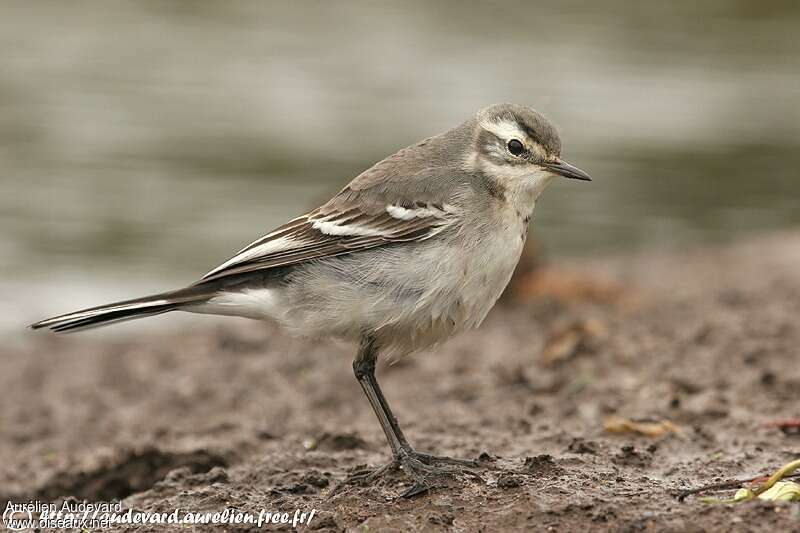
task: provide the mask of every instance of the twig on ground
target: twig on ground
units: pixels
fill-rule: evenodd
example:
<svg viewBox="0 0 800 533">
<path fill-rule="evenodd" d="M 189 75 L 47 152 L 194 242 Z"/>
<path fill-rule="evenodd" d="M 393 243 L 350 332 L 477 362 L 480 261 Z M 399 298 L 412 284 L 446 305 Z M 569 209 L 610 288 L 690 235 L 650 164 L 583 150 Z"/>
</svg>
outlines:
<svg viewBox="0 0 800 533">
<path fill-rule="evenodd" d="M 776 428 L 779 429 L 786 434 L 796 433 L 800 433 L 800 418 L 789 418 L 787 419 L 783 419 L 768 421 L 763 424 L 764 427 Z"/>
<path fill-rule="evenodd" d="M 713 491 L 732 489 L 765 481 L 764 485 L 754 490 L 754 495 L 757 495 L 771 487 L 774 483 L 780 479 L 785 479 L 800 478 L 800 472 L 785 475 L 781 478 L 776 479 L 770 483 L 768 481 L 784 468 L 770 476 L 760 476 L 755 478 L 730 480 L 702 486 L 680 492 L 677 496 L 678 501 L 682 501 L 688 496 Z M 786 466 L 792 465 L 798 462 L 793 462 Z"/>
</svg>

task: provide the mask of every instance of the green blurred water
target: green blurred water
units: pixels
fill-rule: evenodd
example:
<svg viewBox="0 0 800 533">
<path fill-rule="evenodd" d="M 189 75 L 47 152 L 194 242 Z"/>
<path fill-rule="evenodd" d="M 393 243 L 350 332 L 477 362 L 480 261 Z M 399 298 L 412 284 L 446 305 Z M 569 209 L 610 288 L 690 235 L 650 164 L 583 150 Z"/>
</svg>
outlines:
<svg viewBox="0 0 800 533">
<path fill-rule="evenodd" d="M 548 189 L 534 216 L 534 233 L 553 255 L 576 255 L 713 242 L 800 224 L 800 5 L 796 2 L 615 2 L 395 2 L 3 2 L 0 32 L 0 264 L 7 305 L 31 306 L 30 280 L 44 284 L 36 299 L 59 298 L 77 304 L 97 302 L 91 288 L 120 298 L 143 286 L 158 290 L 178 281 L 191 281 L 264 232 L 325 199 L 365 167 L 401 147 L 455 125 L 482 106 L 503 100 L 533 105 L 560 126 L 567 159 L 595 176 L 591 184 L 562 182 Z"/>
</svg>

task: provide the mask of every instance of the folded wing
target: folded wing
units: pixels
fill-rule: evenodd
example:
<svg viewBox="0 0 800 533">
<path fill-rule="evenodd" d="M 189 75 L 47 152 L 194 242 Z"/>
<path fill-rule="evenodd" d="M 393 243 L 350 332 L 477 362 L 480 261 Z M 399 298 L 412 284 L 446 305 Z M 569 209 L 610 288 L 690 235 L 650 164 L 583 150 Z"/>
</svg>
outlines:
<svg viewBox="0 0 800 533">
<path fill-rule="evenodd" d="M 370 213 L 355 205 L 329 204 L 291 221 L 247 246 L 226 262 L 206 274 L 198 283 L 203 283 L 234 275 L 295 264 L 307 261 L 340 255 L 394 243 L 426 240 L 450 227 L 455 220 L 456 209 L 446 204 L 417 202 L 412 204 L 387 204 L 379 211 L 373 203 Z"/>
</svg>

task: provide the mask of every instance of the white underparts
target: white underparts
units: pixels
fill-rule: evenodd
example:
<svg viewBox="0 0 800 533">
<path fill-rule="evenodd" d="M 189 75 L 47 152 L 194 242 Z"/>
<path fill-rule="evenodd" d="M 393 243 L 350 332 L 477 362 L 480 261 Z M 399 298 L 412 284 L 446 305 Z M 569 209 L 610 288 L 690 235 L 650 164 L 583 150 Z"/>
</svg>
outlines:
<svg viewBox="0 0 800 533">
<path fill-rule="evenodd" d="M 523 217 L 530 216 L 539 197 L 556 176 L 549 170 L 528 165 L 522 166 L 499 165 L 489 161 L 481 160 L 480 164 L 483 172 L 497 182 L 504 189 L 506 202 L 518 213 Z"/>
<path fill-rule="evenodd" d="M 199 313 L 232 316 L 238 316 L 260 320 L 276 318 L 276 313 L 281 312 L 274 289 L 261 288 L 238 291 L 222 292 L 203 304 L 186 310 Z"/>
</svg>

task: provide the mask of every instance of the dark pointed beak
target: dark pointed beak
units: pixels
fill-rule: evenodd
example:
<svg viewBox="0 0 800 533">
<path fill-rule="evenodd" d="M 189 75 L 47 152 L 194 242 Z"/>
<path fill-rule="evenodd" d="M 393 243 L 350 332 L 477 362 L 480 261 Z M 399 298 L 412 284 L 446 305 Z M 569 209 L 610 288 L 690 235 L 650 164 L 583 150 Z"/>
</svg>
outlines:
<svg viewBox="0 0 800 533">
<path fill-rule="evenodd" d="M 541 163 L 541 165 L 555 173 L 567 178 L 576 179 L 587 181 L 592 181 L 590 175 L 578 168 L 563 161 L 560 160 L 553 163 Z"/>
</svg>

